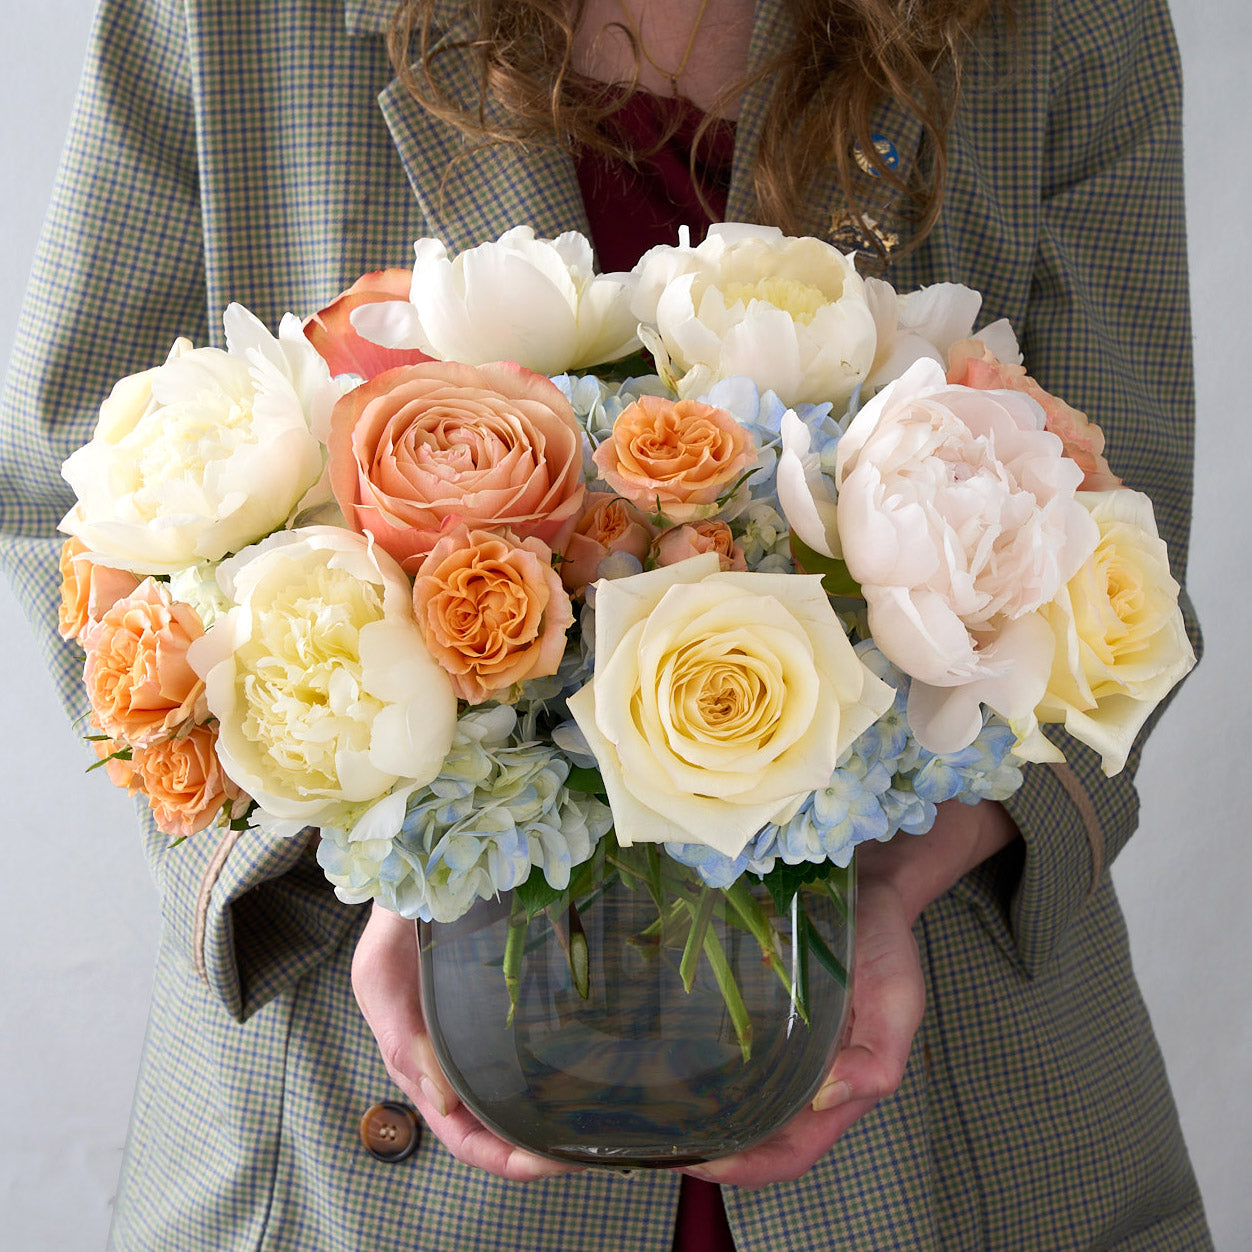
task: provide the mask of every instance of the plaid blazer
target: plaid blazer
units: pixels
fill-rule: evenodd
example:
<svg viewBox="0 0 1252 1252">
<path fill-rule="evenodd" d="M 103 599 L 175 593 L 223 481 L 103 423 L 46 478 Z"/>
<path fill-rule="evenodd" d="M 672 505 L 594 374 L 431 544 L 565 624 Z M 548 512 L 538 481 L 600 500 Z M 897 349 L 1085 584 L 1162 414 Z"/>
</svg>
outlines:
<svg viewBox="0 0 1252 1252">
<path fill-rule="evenodd" d="M 421 112 L 393 79 L 382 37 L 394 0 L 101 0 L 80 99 L 21 322 L 0 428 L 0 554 L 71 710 L 80 712 L 79 660 L 55 638 L 55 524 L 70 502 L 58 463 L 90 435 L 97 405 L 117 376 L 160 361 L 176 333 L 220 343 L 220 310 L 239 299 L 268 321 L 319 307 L 362 271 L 405 262 L 418 235 L 466 247 L 526 220 L 544 234 L 587 227 L 570 158 L 547 148 L 467 153 L 459 134 Z M 1025 838 L 926 909 L 916 928 L 929 1002 L 904 1083 L 800 1181 L 726 1197 L 740 1251 L 792 1249 L 1172 1249 L 1209 1247 L 1204 1218 L 1146 1013 L 1135 987 L 1107 867 L 1137 822 L 1132 770 L 1107 781 L 1091 753 L 1070 744 L 1072 766 L 1035 769 L 1011 807 Z M 457 1164 L 428 1133 L 413 1158 L 386 1165 L 362 1151 L 356 1129 L 364 1109 L 395 1094 L 349 990 L 349 960 L 364 912 L 338 904 L 301 841 L 205 834 L 171 852 L 147 830 L 165 918 L 149 1031 L 112 1240 L 119 1251 L 276 1250 L 669 1249 L 678 1179 L 590 1173 L 533 1185 L 509 1184 Z M 1176 52 L 1163 0 L 1017 0 L 1014 27 L 991 20 L 968 60 L 943 217 L 925 245 L 892 272 L 901 287 L 952 278 L 984 291 L 986 316 L 1013 319 L 1034 374 L 1107 427 L 1119 474 L 1152 496 L 1178 572 L 1185 560 L 1191 456 L 1191 404 Z M 748 173 L 766 102 L 758 89 L 743 103 L 728 217 L 751 220 L 755 211 Z M 806 229 L 828 237 L 839 205 L 833 179 L 819 180 L 806 200 Z M 760 0 L 751 56 L 766 56 L 787 34 L 779 0 Z M 917 125 L 888 108 L 877 121 L 906 164 L 918 157 Z M 473 99 L 478 83 L 467 55 L 440 61 L 450 89 Z M 450 3 L 443 20 L 454 36 L 463 18 Z"/>
</svg>

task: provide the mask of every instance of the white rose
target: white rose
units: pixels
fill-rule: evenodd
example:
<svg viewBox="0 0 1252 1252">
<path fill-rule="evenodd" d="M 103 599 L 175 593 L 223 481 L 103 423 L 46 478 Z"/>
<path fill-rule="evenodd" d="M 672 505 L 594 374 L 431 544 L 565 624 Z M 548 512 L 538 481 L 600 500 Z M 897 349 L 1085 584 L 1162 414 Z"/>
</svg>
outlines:
<svg viewBox="0 0 1252 1252">
<path fill-rule="evenodd" d="M 595 675 L 569 702 L 569 708 L 599 763 L 620 843 L 673 841 L 705 844 L 733 858 L 767 822 L 786 819 L 813 790 L 827 785 L 840 754 L 893 703 L 894 693 L 857 658 L 816 577 L 721 571 L 718 557 L 710 552 L 648 573 L 597 583 Z"/>
<path fill-rule="evenodd" d="M 412 615 L 409 583 L 396 563 L 364 537 L 338 528 L 314 527 L 277 534 L 218 568 L 218 580 L 235 604 L 195 645 L 189 655 L 192 666 L 205 681 L 208 707 L 220 724 L 218 754 L 229 777 L 258 802 L 277 830 L 292 831 L 306 825 L 353 825 L 361 807 L 391 793 L 426 784 L 438 774 L 455 733 L 457 703 L 447 676 L 428 654 Z"/>
<path fill-rule="evenodd" d="M 1179 587 L 1170 574 L 1166 544 L 1159 538 L 1150 499 L 1139 492 L 1123 489 L 1077 496 L 1099 526 L 1099 540 L 1092 556 L 1043 612 L 1056 638 L 1055 658 L 1047 691 L 1035 714 L 1040 722 L 1063 722 L 1069 733 L 1101 754 L 1104 771 L 1111 775 L 1122 769 L 1135 738 L 1153 709 L 1196 662 L 1178 602 Z"/>
<path fill-rule="evenodd" d="M 186 565 L 219 560 L 283 526 L 300 507 L 330 497 L 320 489 L 325 456 L 315 430 L 326 422 L 338 390 L 321 359 L 304 338 L 297 319 L 286 316 L 276 337 L 240 305 L 231 305 L 224 316 L 228 349 L 192 348 L 187 340 L 178 340 L 164 365 L 120 380 L 103 403 L 93 439 L 66 459 L 61 472 L 79 497 L 60 529 L 79 538 L 101 562 L 141 573 L 171 573 Z"/>
<path fill-rule="evenodd" d="M 941 366 L 923 359 L 859 410 L 836 449 L 837 532 L 846 564 L 866 596 L 871 634 L 881 651 L 912 678 L 908 715 L 919 742 L 935 752 L 955 751 L 973 741 L 982 726 L 982 702 L 1012 721 L 1029 715 L 1042 696 L 1051 665 L 1052 635 L 1035 610 L 1051 601 L 1095 549 L 1096 525 L 1075 497 L 1083 472 L 1062 454 L 1061 441 L 1044 430 L 1044 410 L 1026 395 L 1005 391 L 983 391 L 947 384 Z"/>
<path fill-rule="evenodd" d="M 380 301 L 353 310 L 352 325 L 363 337 L 392 348 L 416 348 L 438 358 L 475 366 L 508 360 L 549 376 L 623 358 L 640 347 L 630 306 L 631 279 L 625 274 L 595 275 L 591 245 L 583 235 L 571 231 L 553 240 L 537 239 L 531 227 L 518 226 L 499 238 L 450 257 L 443 243 L 431 237 L 417 240 L 410 301 Z"/>
<path fill-rule="evenodd" d="M 672 375 L 681 396 L 699 396 L 719 379 L 742 375 L 753 379 L 761 391 L 772 390 L 788 404 L 830 401 L 838 408 L 848 400 L 869 371 L 875 355 L 875 328 L 862 281 L 851 259 L 817 238 L 790 238 L 773 228 L 730 223 L 712 226 L 705 241 L 694 248 L 662 246 L 649 250 L 635 268 L 638 284 L 632 307 L 643 326 L 640 333 L 664 373 Z"/>
</svg>

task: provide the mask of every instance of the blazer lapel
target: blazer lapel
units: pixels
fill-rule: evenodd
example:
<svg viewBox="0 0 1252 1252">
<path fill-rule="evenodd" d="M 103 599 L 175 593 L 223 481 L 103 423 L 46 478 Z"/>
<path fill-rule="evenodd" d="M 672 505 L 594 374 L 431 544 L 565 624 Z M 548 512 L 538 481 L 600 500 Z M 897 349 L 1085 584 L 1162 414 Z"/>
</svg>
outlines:
<svg viewBox="0 0 1252 1252">
<path fill-rule="evenodd" d="M 455 127 L 429 114 L 411 97 L 397 77 L 379 94 L 378 101 L 409 181 L 428 224 L 427 231 L 455 252 L 495 238 L 512 226 L 528 224 L 542 237 L 554 237 L 570 229 L 590 233 L 571 156 L 554 145 L 499 144 L 475 146 Z M 450 96 L 476 108 L 480 91 L 476 58 L 468 48 L 454 46 L 473 35 L 460 5 L 447 4 L 439 15 L 444 21 L 435 46 L 445 49 L 431 62 L 440 87 Z M 385 30 L 396 0 L 346 0 L 346 22 L 355 35 L 376 35 Z M 504 113 L 498 104 L 487 102 L 487 121 Z"/>
<path fill-rule="evenodd" d="M 735 155 L 726 217 L 732 221 L 759 221 L 760 208 L 752 185 L 752 170 L 769 104 L 770 85 L 768 80 L 756 83 L 744 96 L 737 126 Z M 823 166 L 809 188 L 800 212 L 801 232 L 829 240 L 840 235 L 846 208 L 833 163 Z M 892 145 L 898 160 L 897 172 L 907 181 L 919 158 L 923 132 L 919 122 L 893 101 L 878 108 L 874 123 L 875 132 Z M 792 38 L 794 27 L 788 12 L 780 0 L 758 0 L 749 58 L 751 72 L 784 49 Z M 884 181 L 880 193 L 867 210 L 884 234 L 900 234 L 908 227 L 900 212 L 899 193 Z M 849 251 L 854 245 L 846 236 L 837 239 Z"/>
<path fill-rule="evenodd" d="M 511 226 L 530 223 L 540 236 L 553 237 L 569 229 L 590 233 L 572 158 L 553 144 L 473 146 L 457 129 L 422 110 L 396 78 L 379 94 L 379 103 L 409 181 L 428 224 L 428 233 L 443 240 L 451 250 L 460 250 L 496 237 Z M 735 153 L 726 219 L 752 222 L 761 216 L 750 176 L 769 103 L 769 82 L 760 82 L 746 92 L 737 124 Z M 436 46 L 448 48 L 433 61 L 442 89 L 475 108 L 480 94 L 476 60 L 468 48 L 450 47 L 474 34 L 461 4 L 449 0 L 436 8 L 441 25 Z M 845 207 L 832 166 L 824 167 L 810 188 L 801 211 L 801 231 L 854 247 L 849 237 L 838 238 Z M 878 109 L 874 129 L 891 143 L 899 159 L 898 172 L 907 179 L 918 160 L 922 137 L 921 124 L 892 102 Z M 758 0 L 749 57 L 753 70 L 786 46 L 794 28 L 781 0 Z M 346 29 L 358 36 L 381 36 L 394 12 L 395 0 L 345 0 Z M 899 196 L 884 180 L 883 193 L 868 210 L 885 234 L 901 234 L 908 227 L 899 211 Z M 487 102 L 487 119 L 504 114 L 499 104 Z"/>
</svg>

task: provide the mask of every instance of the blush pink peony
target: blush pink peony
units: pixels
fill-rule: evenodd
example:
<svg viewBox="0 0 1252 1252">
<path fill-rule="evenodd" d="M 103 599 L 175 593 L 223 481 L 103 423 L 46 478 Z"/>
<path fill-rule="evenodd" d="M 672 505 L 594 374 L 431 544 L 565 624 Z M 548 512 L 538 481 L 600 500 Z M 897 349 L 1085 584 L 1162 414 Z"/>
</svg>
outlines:
<svg viewBox="0 0 1252 1252">
<path fill-rule="evenodd" d="M 1102 430 L 1082 413 L 1042 388 L 1026 371 L 1023 365 L 1001 362 L 984 342 L 978 339 L 967 339 L 954 345 L 950 352 L 948 382 L 980 389 L 1005 389 L 1022 392 L 1038 402 L 1045 412 L 1045 429 L 1061 438 L 1065 455 L 1077 463 L 1085 474 L 1080 488 L 1085 491 L 1104 491 L 1120 487 L 1121 481 L 1112 471 L 1103 454 L 1105 441 Z"/>
<path fill-rule="evenodd" d="M 844 560 L 867 600 L 870 630 L 879 649 L 912 678 L 908 715 L 920 744 L 936 752 L 954 751 L 970 743 L 982 727 L 982 703 L 1012 720 L 1028 717 L 1042 695 L 1051 669 L 1053 638 L 1036 610 L 1051 601 L 1095 550 L 1096 524 L 1075 497 L 1083 471 L 1062 453 L 1060 439 L 1044 430 L 1044 412 L 1032 398 L 1012 391 L 983 391 L 947 383 L 940 365 L 923 359 L 858 412 L 837 447 L 838 529 Z"/>
</svg>

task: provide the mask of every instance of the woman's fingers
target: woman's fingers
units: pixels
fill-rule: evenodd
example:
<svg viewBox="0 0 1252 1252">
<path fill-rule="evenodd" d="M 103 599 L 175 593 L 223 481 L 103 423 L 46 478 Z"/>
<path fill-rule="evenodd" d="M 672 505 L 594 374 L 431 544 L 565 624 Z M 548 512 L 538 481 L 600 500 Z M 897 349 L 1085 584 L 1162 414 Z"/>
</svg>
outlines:
<svg viewBox="0 0 1252 1252">
<path fill-rule="evenodd" d="M 437 1061 L 420 1007 L 420 971 L 415 924 L 376 905 L 357 944 L 352 965 L 352 984 L 360 1009 L 377 1042 L 389 1075 L 416 1107 L 432 1131 L 458 1160 L 515 1181 L 527 1181 L 570 1171 L 573 1167 L 541 1158 L 504 1141 L 487 1129 L 463 1106 Z"/>
<path fill-rule="evenodd" d="M 813 1165 L 856 1120 L 897 1089 L 903 1077 L 914 1037 L 922 1019 L 925 989 L 909 919 L 899 895 L 890 885 L 871 881 L 858 891 L 857 940 L 849 1036 L 811 1107 L 802 1111 L 776 1135 L 748 1151 L 690 1169 L 691 1174 L 713 1181 L 751 1188 L 797 1178 Z"/>
</svg>

